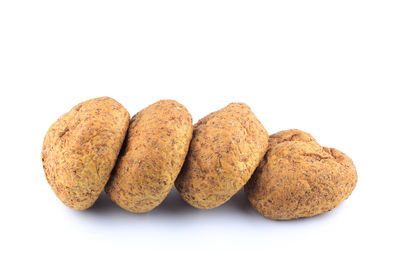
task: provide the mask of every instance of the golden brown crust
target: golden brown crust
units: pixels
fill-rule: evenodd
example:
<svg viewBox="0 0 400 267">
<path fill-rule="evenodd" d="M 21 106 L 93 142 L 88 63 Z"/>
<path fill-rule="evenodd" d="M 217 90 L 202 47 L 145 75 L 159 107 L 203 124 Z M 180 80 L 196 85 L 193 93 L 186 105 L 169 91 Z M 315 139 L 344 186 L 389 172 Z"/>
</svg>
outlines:
<svg viewBox="0 0 400 267">
<path fill-rule="evenodd" d="M 331 210 L 340 204 L 343 200 L 347 199 L 355 187 L 357 180 L 357 174 L 352 160 L 339 150 L 320 146 L 311 135 L 297 130 L 287 130 L 270 136 L 270 145 L 265 156 L 245 188 L 248 198 L 254 208 L 266 217 L 278 220 L 289 220 L 295 218 L 314 216 Z"/>
<path fill-rule="evenodd" d="M 297 129 L 291 129 L 289 130 L 281 131 L 271 135 L 269 141 L 268 146 L 271 147 L 275 146 L 276 144 L 288 141 L 293 141 L 310 142 L 314 142 L 316 141 L 314 137 L 310 134 Z"/>
<path fill-rule="evenodd" d="M 240 103 L 233 103 L 218 111 L 210 114 L 199 121 L 194 127 L 193 137 L 187 158 L 180 174 L 175 183 L 177 189 L 184 200 L 194 207 L 204 209 L 210 209 L 219 206 L 227 201 L 250 179 L 251 175 L 264 155 L 268 145 L 268 133 L 247 105 Z"/>
<path fill-rule="evenodd" d="M 115 163 L 126 133 L 129 122 L 129 113 L 123 106 L 113 99 L 108 97 L 102 97 L 89 100 L 79 104 L 70 111 L 59 118 L 49 129 L 44 140 L 42 151 L 42 160 L 46 178 L 59 199 L 69 207 L 80 210 L 86 209 L 94 204 L 108 180 Z"/>
<path fill-rule="evenodd" d="M 151 105 L 141 111 L 132 118 L 128 132 L 127 139 L 112 175 L 112 177 L 106 187 L 106 192 L 111 199 L 122 208 L 129 211 L 138 213 L 147 212 L 153 209 L 161 203 L 170 191 L 186 157 L 193 130 L 191 115 L 184 106 L 173 100 L 162 100 Z"/>
</svg>

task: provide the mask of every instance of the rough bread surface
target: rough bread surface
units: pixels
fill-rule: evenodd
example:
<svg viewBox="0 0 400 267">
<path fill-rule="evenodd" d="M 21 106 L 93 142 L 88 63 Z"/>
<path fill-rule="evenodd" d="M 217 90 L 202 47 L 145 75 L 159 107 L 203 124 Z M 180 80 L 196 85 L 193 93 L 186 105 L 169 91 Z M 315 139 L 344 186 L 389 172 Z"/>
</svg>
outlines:
<svg viewBox="0 0 400 267">
<path fill-rule="evenodd" d="M 50 128 L 45 137 L 42 150 L 42 161 L 46 179 L 60 200 L 69 207 L 80 210 L 86 209 L 94 204 L 107 182 L 114 166 L 124 139 L 129 123 L 130 114 L 123 106 L 113 99 L 108 97 L 102 97 L 86 101 L 77 105 L 70 111 L 59 118 Z"/>
<path fill-rule="evenodd" d="M 194 127 L 193 138 L 191 142 L 189 152 L 181 173 L 175 183 L 177 189 L 184 200 L 194 207 L 204 209 L 210 209 L 219 206 L 227 201 L 246 184 L 265 153 L 268 145 L 268 133 L 247 105 L 242 103 L 233 103 L 220 110 L 210 114 L 199 121 Z"/>
<path fill-rule="evenodd" d="M 131 212 L 141 213 L 150 211 L 160 204 L 171 190 L 186 157 L 193 131 L 192 119 L 190 114 L 184 106 L 173 100 L 162 100 L 151 105 L 141 111 L 132 118 L 129 128 L 126 140 L 111 178 L 106 187 L 106 192 L 110 199 L 122 208 Z"/>
<path fill-rule="evenodd" d="M 297 130 L 287 130 L 270 135 L 268 151 L 249 182 L 245 185 L 245 191 L 253 207 L 265 217 L 278 220 L 288 220 L 296 218 L 314 216 L 329 211 L 336 207 L 352 193 L 357 181 L 357 175 L 355 167 L 351 159 L 339 150 L 320 146 L 310 134 Z"/>
</svg>

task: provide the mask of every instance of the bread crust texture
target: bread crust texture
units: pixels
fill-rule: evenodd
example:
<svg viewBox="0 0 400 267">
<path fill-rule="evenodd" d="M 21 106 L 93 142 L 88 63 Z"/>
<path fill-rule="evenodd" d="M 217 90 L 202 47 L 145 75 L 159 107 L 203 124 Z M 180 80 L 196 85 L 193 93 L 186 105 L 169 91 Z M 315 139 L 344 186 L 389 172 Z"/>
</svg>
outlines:
<svg viewBox="0 0 400 267">
<path fill-rule="evenodd" d="M 101 97 L 82 102 L 60 117 L 48 130 L 43 143 L 41 156 L 46 179 L 59 199 L 68 207 L 79 210 L 85 210 L 93 205 L 106 185 L 116 161 L 128 127 L 130 115 L 126 109 L 114 99 L 107 97 Z"/>
<path fill-rule="evenodd" d="M 175 185 L 181 196 L 185 201 L 194 207 L 202 209 L 211 209 L 219 206 L 226 202 L 244 186 L 249 179 L 265 153 L 268 145 L 268 133 L 248 106 L 243 103 L 232 103 L 225 107 L 208 115 L 196 123 L 194 127 L 193 138 L 191 142 L 189 152 L 181 173 L 175 183 Z"/>
<path fill-rule="evenodd" d="M 265 217 L 276 220 L 288 220 L 297 218 L 313 216 L 324 213 L 333 209 L 350 196 L 357 183 L 357 174 L 354 164 L 348 156 L 336 149 L 324 147 L 318 144 L 312 135 L 296 129 L 279 132 L 270 136 L 270 143 L 266 155 L 245 187 L 246 194 L 252 206 Z"/>
<path fill-rule="evenodd" d="M 111 178 L 106 187 L 106 192 L 110 199 L 122 208 L 128 211 L 138 213 L 142 213 L 150 211 L 159 205 L 166 197 L 171 190 L 184 162 L 189 146 L 193 130 L 192 119 L 190 114 L 184 106 L 173 100 L 161 100 L 149 106 L 138 113 L 131 120 L 126 140 Z"/>
</svg>

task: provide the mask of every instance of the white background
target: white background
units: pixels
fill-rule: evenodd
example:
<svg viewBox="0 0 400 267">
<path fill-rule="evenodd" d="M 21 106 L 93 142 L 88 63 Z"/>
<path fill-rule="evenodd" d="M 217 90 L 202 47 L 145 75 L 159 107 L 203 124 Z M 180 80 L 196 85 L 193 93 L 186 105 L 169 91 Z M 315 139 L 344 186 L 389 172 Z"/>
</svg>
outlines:
<svg viewBox="0 0 400 267">
<path fill-rule="evenodd" d="M 144 1 L 35 1 L 1 0 L 0 5 L 0 53 L 1 175 L 0 266 L 7 266 L 233 266 L 280 266 L 285 265 L 326 266 L 343 266 L 369 264 L 376 266 L 399 266 L 399 208 L 400 164 L 399 151 L 400 29 L 400 1 L 337 0 L 255 1 L 182 0 Z M 353 194 L 335 210 L 317 217 L 284 222 L 268 220 L 252 209 L 242 191 L 226 204 L 211 211 L 196 210 L 182 201 L 176 191 L 172 192 L 161 206 L 146 214 L 133 214 L 123 211 L 102 195 L 94 207 L 86 211 L 75 211 L 67 208 L 57 199 L 45 180 L 40 158 L 42 142 L 48 127 L 61 115 L 78 103 L 98 96 L 111 96 L 124 105 L 132 114 L 160 99 L 175 99 L 187 107 L 195 120 L 234 101 L 245 102 L 250 106 L 270 133 L 285 129 L 298 128 L 313 134 L 322 145 L 338 148 L 353 158 L 358 171 L 359 181 Z"/>
</svg>

